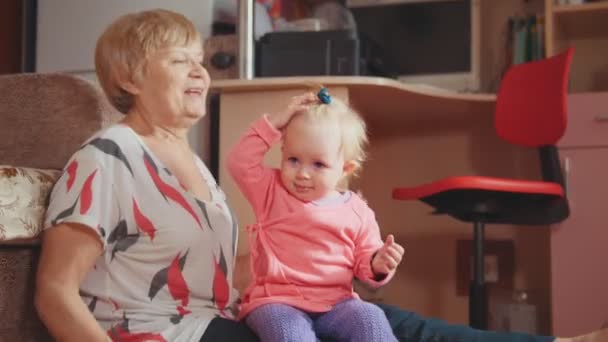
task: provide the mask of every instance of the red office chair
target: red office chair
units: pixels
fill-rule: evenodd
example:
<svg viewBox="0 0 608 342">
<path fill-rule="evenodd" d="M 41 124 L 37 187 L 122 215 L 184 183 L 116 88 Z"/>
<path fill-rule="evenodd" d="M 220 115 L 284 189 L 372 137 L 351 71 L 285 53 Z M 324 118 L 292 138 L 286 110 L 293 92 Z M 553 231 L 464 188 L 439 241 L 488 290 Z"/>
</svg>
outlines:
<svg viewBox="0 0 608 342">
<path fill-rule="evenodd" d="M 543 181 L 505 179 L 477 176 L 451 177 L 412 188 L 397 188 L 393 190 L 393 198 L 400 200 L 420 200 L 434 207 L 437 213 L 446 214 L 463 221 L 474 223 L 474 254 L 473 277 L 469 294 L 469 320 L 472 327 L 487 330 L 487 294 L 484 277 L 483 262 L 484 224 L 489 223 L 544 225 L 560 222 L 569 216 L 569 209 L 564 190 L 564 181 L 555 144 L 564 134 L 567 122 L 566 107 L 568 77 L 573 49 L 569 49 L 559 55 L 538 61 L 513 66 L 505 75 L 498 93 L 495 114 L 495 127 L 498 135 L 508 142 L 529 147 L 537 147 L 539 151 Z"/>
</svg>

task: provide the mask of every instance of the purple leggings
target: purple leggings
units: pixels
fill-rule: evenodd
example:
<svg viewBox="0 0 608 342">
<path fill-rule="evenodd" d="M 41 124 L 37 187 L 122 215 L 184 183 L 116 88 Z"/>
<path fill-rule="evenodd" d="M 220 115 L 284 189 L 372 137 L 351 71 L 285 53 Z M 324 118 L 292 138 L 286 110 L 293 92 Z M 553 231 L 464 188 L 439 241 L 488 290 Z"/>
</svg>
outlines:
<svg viewBox="0 0 608 342">
<path fill-rule="evenodd" d="M 329 312 L 319 314 L 315 313 L 310 314 L 285 304 L 268 304 L 258 307 L 247 316 L 246 322 L 258 336 L 262 342 L 316 342 L 320 338 L 331 338 L 338 341 L 392 342 L 397 340 L 394 336 L 388 321 L 383 311 L 377 306 L 358 299 L 350 299 L 339 303 Z"/>
</svg>

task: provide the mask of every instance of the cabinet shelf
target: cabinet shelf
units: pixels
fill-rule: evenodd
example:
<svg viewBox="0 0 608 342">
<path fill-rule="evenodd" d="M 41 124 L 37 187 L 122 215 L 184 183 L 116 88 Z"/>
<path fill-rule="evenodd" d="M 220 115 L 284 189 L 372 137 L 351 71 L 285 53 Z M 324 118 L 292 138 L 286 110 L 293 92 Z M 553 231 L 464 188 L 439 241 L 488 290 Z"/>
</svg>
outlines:
<svg viewBox="0 0 608 342">
<path fill-rule="evenodd" d="M 581 4 L 571 5 L 557 5 L 553 8 L 553 12 L 558 15 L 566 15 L 570 13 L 596 12 L 604 11 L 608 14 L 608 1 L 603 1 L 601 2 L 585 3 Z"/>
<path fill-rule="evenodd" d="M 561 5 L 553 7 L 553 13 L 555 22 L 559 31 L 561 31 L 561 35 L 572 38 L 581 38 L 604 37 L 608 36 L 608 25 L 603 24 L 608 17 L 608 1 L 586 3 L 574 5 Z"/>
<path fill-rule="evenodd" d="M 545 0 L 546 27 L 546 52 L 549 56 L 560 52 L 569 47 L 575 47 L 575 53 L 570 76 L 570 92 L 603 91 L 608 90 L 608 69 L 605 60 L 608 55 L 608 14 L 608 0 L 571 5 L 556 5 L 553 0 Z"/>
</svg>

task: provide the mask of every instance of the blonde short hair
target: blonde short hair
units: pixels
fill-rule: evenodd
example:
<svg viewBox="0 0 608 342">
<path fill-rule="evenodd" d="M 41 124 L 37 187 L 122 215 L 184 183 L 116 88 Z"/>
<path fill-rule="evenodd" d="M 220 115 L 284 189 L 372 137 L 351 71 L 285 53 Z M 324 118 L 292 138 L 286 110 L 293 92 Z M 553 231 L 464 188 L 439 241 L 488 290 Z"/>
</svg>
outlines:
<svg viewBox="0 0 608 342">
<path fill-rule="evenodd" d="M 193 23 L 184 16 L 171 11 L 160 9 L 155 9 L 125 15 L 120 17 L 108 26 L 98 39 L 95 52 L 95 64 L 97 76 L 102 88 L 112 105 L 120 112 L 126 114 L 131 110 L 135 97 L 121 86 L 122 82 L 128 81 L 132 82 L 137 80 L 145 70 L 145 62 L 148 56 L 160 49 L 175 46 L 184 46 L 202 38 Z"/>
<path fill-rule="evenodd" d="M 368 142 L 367 128 L 364 120 L 357 112 L 345 103 L 336 97 L 332 97 L 331 104 L 326 104 L 320 103 L 310 106 L 308 110 L 300 114 L 307 119 L 315 121 L 324 120 L 336 120 L 340 126 L 341 144 L 341 151 L 345 161 L 353 161 L 356 163 L 355 172 L 361 167 L 366 158 L 365 148 Z"/>
</svg>

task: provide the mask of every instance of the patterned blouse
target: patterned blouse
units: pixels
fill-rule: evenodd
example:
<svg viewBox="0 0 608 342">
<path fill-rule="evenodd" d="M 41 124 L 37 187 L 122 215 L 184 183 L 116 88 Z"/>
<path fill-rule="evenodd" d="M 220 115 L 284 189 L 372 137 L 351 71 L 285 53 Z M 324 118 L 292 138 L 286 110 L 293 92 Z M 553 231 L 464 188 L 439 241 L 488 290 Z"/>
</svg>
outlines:
<svg viewBox="0 0 608 342">
<path fill-rule="evenodd" d="M 104 251 L 81 284 L 81 296 L 97 320 L 114 341 L 199 341 L 212 318 L 219 316 L 233 319 L 236 314 L 238 293 L 232 286 L 238 228 L 236 222 L 227 204 L 225 196 L 202 161 L 197 158 L 198 167 L 211 192 L 211 201 L 201 201 L 181 186 L 179 182 L 146 146 L 138 135 L 126 125 L 117 124 L 99 132 L 89 140 L 72 156 L 52 192 L 45 222 L 46 229 L 63 222 L 80 223 L 95 231 L 102 243 Z"/>
</svg>

